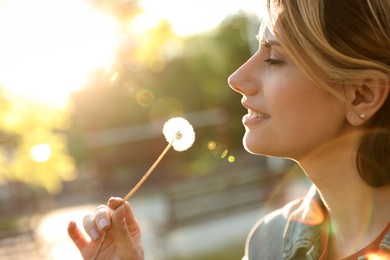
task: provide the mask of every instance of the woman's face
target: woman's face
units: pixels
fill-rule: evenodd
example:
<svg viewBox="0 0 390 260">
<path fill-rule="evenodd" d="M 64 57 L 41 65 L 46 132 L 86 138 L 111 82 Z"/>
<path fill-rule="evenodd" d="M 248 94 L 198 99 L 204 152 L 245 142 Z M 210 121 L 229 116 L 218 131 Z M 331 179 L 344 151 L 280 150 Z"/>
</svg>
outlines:
<svg viewBox="0 0 390 260">
<path fill-rule="evenodd" d="M 229 77 L 229 85 L 236 91 L 243 95 L 242 102 L 243 106 L 248 109 L 248 114 L 243 117 L 243 121 L 246 131 L 243 141 L 245 148 L 251 153 L 290 158 L 298 160 L 342 134 L 347 126 L 345 115 L 345 104 L 333 95 L 325 91 L 309 80 L 287 55 L 280 44 L 269 30 L 265 30 L 258 38 L 260 43 L 258 51 L 243 65 Z"/>
</svg>

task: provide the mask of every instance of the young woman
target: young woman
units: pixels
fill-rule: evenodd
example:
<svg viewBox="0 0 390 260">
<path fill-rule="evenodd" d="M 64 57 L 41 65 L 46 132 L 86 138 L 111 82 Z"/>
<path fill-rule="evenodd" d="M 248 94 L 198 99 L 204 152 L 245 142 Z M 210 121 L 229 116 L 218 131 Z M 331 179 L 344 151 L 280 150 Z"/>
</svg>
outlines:
<svg viewBox="0 0 390 260">
<path fill-rule="evenodd" d="M 268 16 L 264 20 L 258 34 L 259 50 L 229 78 L 229 84 L 236 91 L 242 94 L 242 104 L 249 110 L 242 120 L 246 130 L 243 140 L 245 148 L 251 153 L 292 159 L 299 164 L 314 184 L 304 199 L 291 202 L 281 209 L 266 216 L 255 225 L 248 238 L 244 259 L 355 259 L 373 254 L 390 258 L 390 67 L 390 0 L 267 0 Z M 103 259 L 143 259 L 139 228 L 129 206 L 125 205 L 114 213 L 110 235 L 105 248 L 102 252 Z M 94 240 L 88 244 L 73 222 L 69 227 L 69 233 L 85 258 L 90 260 L 96 249 L 101 231 L 109 227 L 109 208 L 119 203 L 120 199 L 112 199 L 107 206 L 99 207 L 94 217 L 86 217 L 84 226 Z"/>
</svg>

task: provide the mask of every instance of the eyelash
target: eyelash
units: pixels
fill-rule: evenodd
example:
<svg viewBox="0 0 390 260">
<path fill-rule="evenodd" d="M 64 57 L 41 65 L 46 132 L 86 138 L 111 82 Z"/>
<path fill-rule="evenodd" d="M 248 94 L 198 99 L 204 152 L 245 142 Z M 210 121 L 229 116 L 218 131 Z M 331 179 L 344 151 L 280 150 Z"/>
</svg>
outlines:
<svg viewBox="0 0 390 260">
<path fill-rule="evenodd" d="M 271 65 L 275 65 L 282 64 L 283 62 L 283 61 L 270 58 L 269 58 L 265 60 L 264 60 L 267 64 Z"/>
<path fill-rule="evenodd" d="M 272 59 L 274 58 L 269 58 L 263 61 L 267 62 L 266 63 L 272 66 L 273 65 L 279 65 L 285 62 L 281 61 L 283 60 Z M 269 42 L 265 40 L 262 44 L 264 47 L 268 49 L 271 48 L 272 44 Z"/>
</svg>

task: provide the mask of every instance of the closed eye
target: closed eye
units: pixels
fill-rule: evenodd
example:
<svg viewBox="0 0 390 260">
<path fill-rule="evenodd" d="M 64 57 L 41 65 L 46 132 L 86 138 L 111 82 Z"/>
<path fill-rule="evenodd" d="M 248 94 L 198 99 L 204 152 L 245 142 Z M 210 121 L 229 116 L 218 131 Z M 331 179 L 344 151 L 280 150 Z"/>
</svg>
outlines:
<svg viewBox="0 0 390 260">
<path fill-rule="evenodd" d="M 275 65 L 282 64 L 283 62 L 283 61 L 270 58 L 269 58 L 265 60 L 264 61 L 270 65 Z"/>
</svg>

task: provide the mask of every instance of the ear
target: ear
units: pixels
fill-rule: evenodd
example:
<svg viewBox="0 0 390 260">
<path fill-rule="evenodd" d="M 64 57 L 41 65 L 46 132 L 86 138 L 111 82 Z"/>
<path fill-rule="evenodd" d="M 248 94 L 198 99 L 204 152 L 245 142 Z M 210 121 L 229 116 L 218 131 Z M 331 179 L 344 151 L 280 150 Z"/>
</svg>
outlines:
<svg viewBox="0 0 390 260">
<path fill-rule="evenodd" d="M 348 107 L 346 113 L 346 117 L 349 123 L 354 126 L 358 126 L 362 125 L 375 115 L 375 114 L 382 106 L 388 97 L 390 89 L 390 79 L 388 75 L 380 71 L 376 70 L 366 70 L 360 75 L 363 76 L 359 79 L 358 84 L 352 85 L 354 86 L 345 87 L 345 93 L 348 100 Z"/>
</svg>

